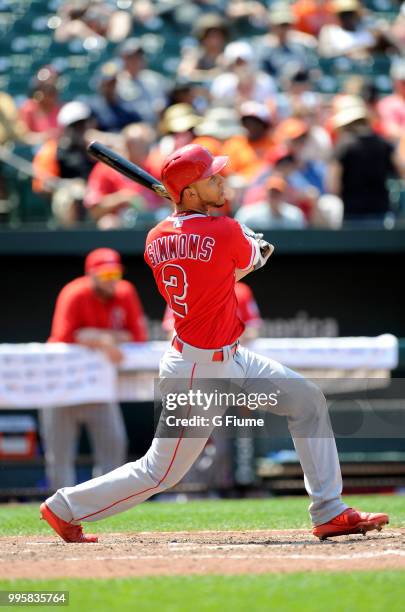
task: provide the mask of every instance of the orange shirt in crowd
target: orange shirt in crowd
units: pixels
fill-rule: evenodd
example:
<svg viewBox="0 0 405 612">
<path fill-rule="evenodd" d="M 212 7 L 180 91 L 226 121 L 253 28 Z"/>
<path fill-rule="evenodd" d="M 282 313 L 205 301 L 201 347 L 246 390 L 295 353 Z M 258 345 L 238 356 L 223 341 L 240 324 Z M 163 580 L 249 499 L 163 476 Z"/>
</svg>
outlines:
<svg viewBox="0 0 405 612">
<path fill-rule="evenodd" d="M 247 137 L 243 135 L 237 135 L 225 141 L 222 150 L 222 155 L 228 155 L 230 159 L 226 169 L 227 174 L 240 174 L 247 179 L 252 179 L 269 166 L 269 163 L 265 160 L 269 158 L 270 152 L 274 145 L 272 138 L 268 135 L 257 141 L 249 141 Z"/>
<path fill-rule="evenodd" d="M 333 11 L 331 9 L 330 2 L 323 0 L 299 0 L 292 5 L 292 9 L 296 19 L 294 26 L 296 29 L 317 37 L 323 25 L 335 22 Z"/>
<path fill-rule="evenodd" d="M 44 178 L 49 177 L 56 177 L 60 176 L 60 166 L 57 157 L 58 140 L 52 139 L 42 145 L 41 147 L 35 155 L 33 161 L 33 169 L 35 176 L 32 185 L 35 192 L 45 191 L 46 187 Z"/>
<path fill-rule="evenodd" d="M 223 143 L 219 140 L 214 137 L 210 136 L 199 136 L 193 139 L 192 144 L 196 144 L 204 147 L 208 149 L 213 156 L 222 155 L 222 151 Z"/>
<path fill-rule="evenodd" d="M 131 333 L 133 341 L 142 342 L 147 340 L 146 324 L 142 306 L 137 293 L 132 284 L 125 280 L 121 280 L 117 283 L 114 295 L 111 299 L 104 300 L 94 291 L 90 277 L 84 276 L 69 282 L 61 291 L 57 299 L 49 342 L 58 342 L 75 343 L 75 332 L 80 329 L 89 327 L 100 329 L 120 331 L 126 330 Z"/>
</svg>

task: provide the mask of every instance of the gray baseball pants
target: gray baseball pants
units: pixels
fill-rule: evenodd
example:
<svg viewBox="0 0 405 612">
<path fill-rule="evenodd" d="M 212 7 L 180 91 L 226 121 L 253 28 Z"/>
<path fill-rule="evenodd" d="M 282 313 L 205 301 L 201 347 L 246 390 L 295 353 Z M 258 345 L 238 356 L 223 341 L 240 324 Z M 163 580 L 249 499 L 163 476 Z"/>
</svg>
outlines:
<svg viewBox="0 0 405 612">
<path fill-rule="evenodd" d="M 241 346 L 233 356 L 229 347 L 224 347 L 224 361 L 212 362 L 213 351 L 203 350 L 184 344 L 182 354 L 171 346 L 163 356 L 160 366 L 160 385 L 163 396 L 173 392 L 186 391 L 201 379 L 236 379 L 242 382 L 245 394 L 278 389 L 280 399 L 277 405 L 267 407 L 271 412 L 287 417 L 288 426 L 304 473 L 305 487 L 311 499 L 309 510 L 314 525 L 323 524 L 344 511 L 348 507 L 341 501 L 342 481 L 336 446 L 329 420 L 325 398 L 318 387 L 295 372 L 275 361 L 256 354 Z M 182 479 L 202 451 L 213 427 L 204 428 L 202 437 L 187 437 L 187 427 L 176 437 L 155 437 L 148 452 L 138 460 L 124 465 L 104 475 L 73 487 L 63 487 L 46 501 L 53 512 L 68 522 L 96 521 L 132 508 L 152 496 L 173 486 Z M 190 408 L 189 416 L 194 415 L 194 408 Z"/>
</svg>

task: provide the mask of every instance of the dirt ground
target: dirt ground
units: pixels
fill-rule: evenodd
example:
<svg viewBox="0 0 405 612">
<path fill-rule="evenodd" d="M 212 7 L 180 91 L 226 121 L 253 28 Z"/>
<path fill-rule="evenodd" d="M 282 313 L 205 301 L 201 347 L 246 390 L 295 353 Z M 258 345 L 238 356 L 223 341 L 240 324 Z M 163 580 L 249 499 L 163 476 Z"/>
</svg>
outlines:
<svg viewBox="0 0 405 612">
<path fill-rule="evenodd" d="M 379 533 L 373 531 L 365 536 L 359 535 L 342 537 L 321 542 L 305 530 L 220 532 L 153 532 L 100 534 L 98 544 L 67 544 L 52 536 L 10 537 L 0 538 L 0 578 L 39 578 L 70 577 L 105 578 L 156 575 L 215 574 L 234 574 L 301 571 L 347 571 L 371 569 L 405 569 L 405 529 L 386 529 Z"/>
</svg>

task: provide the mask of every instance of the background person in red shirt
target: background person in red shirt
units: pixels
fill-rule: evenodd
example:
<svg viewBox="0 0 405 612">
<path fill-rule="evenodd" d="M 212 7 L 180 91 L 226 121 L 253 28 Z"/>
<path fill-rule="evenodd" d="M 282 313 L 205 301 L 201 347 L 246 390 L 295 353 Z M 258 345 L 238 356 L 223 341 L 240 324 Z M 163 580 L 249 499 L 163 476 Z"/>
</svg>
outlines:
<svg viewBox="0 0 405 612">
<path fill-rule="evenodd" d="M 85 261 L 85 276 L 73 280 L 63 288 L 58 297 L 53 318 L 50 342 L 76 343 L 94 349 L 102 350 L 115 365 L 123 359 L 119 346 L 122 342 L 144 342 L 147 338 L 146 326 L 142 307 L 135 289 L 128 281 L 122 280 L 123 267 L 119 253 L 111 249 L 101 248 L 90 252 Z M 81 425 L 87 425 L 94 451 L 94 477 L 103 474 L 125 462 L 127 443 L 124 423 L 118 403 L 94 404 L 42 409 L 41 414 L 42 433 L 45 449 L 46 472 L 49 486 L 56 489 L 61 486 L 73 486 L 76 482 L 74 462 L 75 446 Z"/>
<path fill-rule="evenodd" d="M 38 71 L 32 82 L 32 91 L 31 95 L 22 105 L 20 109 L 20 118 L 27 130 L 30 144 L 37 145 L 59 136 L 61 129 L 58 123 L 58 115 L 62 105 L 59 100 L 58 79 L 58 75 L 51 67 L 45 66 Z"/>
<path fill-rule="evenodd" d="M 165 201 L 152 191 L 138 184 L 99 161 L 94 167 L 89 176 L 84 200 L 84 204 L 100 229 L 116 229 L 130 224 L 130 217 L 124 213 L 132 208 L 138 210 L 153 211 L 165 205 Z M 153 128 L 143 122 L 136 124 L 131 124 L 121 131 L 122 145 L 117 141 L 117 149 L 123 149 L 122 153 L 131 161 L 151 173 L 148 161 L 151 146 L 155 136 Z"/>
</svg>

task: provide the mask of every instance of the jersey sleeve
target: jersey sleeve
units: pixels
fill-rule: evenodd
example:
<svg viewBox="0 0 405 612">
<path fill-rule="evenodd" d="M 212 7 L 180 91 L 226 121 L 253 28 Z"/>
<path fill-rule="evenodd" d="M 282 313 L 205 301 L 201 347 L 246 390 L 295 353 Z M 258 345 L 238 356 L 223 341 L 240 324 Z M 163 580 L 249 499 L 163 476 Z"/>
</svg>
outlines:
<svg viewBox="0 0 405 612">
<path fill-rule="evenodd" d="M 232 222 L 231 241 L 231 248 L 236 268 L 243 271 L 251 268 L 254 264 L 256 259 L 258 246 L 256 241 L 245 235 L 239 223 L 234 220 L 229 220 Z"/>
<path fill-rule="evenodd" d="M 50 340 L 52 342 L 56 342 L 75 343 L 75 331 L 80 328 L 80 304 L 79 295 L 71 291 L 70 288 L 65 287 L 58 296 L 53 317 Z"/>
</svg>

